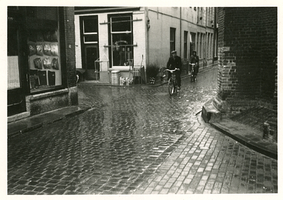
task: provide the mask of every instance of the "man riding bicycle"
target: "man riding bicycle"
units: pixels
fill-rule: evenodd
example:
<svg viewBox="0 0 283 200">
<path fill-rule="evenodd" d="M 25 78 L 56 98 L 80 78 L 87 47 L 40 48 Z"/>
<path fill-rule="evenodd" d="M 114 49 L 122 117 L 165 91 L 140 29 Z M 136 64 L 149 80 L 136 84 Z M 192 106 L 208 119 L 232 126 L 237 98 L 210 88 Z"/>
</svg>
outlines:
<svg viewBox="0 0 283 200">
<path fill-rule="evenodd" d="M 196 51 L 193 51 L 193 53 L 190 59 L 190 63 L 193 64 L 195 64 L 195 70 L 193 70 L 195 74 L 196 75 L 197 75 L 199 66 L 199 57 L 197 55 Z M 192 71 L 191 67 L 193 66 L 190 66 L 190 73 Z"/>
<path fill-rule="evenodd" d="M 181 87 L 181 70 L 182 64 L 181 59 L 178 55 L 177 57 L 177 51 L 175 50 L 171 52 L 171 56 L 172 55 L 169 59 L 167 63 L 167 69 L 172 70 L 176 69 L 177 67 L 177 71 L 175 71 L 177 83 L 178 89 L 179 91 Z M 171 74 L 172 73 L 168 72 L 168 81 L 171 77 Z"/>
</svg>

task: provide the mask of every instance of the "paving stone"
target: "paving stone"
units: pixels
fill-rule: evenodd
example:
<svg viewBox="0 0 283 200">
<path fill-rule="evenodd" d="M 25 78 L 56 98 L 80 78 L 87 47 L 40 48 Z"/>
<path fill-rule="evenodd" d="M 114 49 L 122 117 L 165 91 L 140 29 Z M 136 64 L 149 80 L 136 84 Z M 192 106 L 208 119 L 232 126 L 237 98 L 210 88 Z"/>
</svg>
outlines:
<svg viewBox="0 0 283 200">
<path fill-rule="evenodd" d="M 88 99 L 79 98 L 82 104 L 87 103 L 94 107 L 79 115 L 67 118 L 8 139 L 8 194 L 56 194 L 60 195 L 87 194 L 190 194 L 199 193 L 203 194 L 236 193 L 274 193 L 278 192 L 277 161 L 253 151 L 221 133 L 203 121 L 199 115 L 194 115 L 201 109 L 203 104 L 215 95 L 216 89 L 216 78 L 217 70 L 212 69 L 209 76 L 203 77 L 199 75 L 198 82 L 192 83 L 184 78 L 181 92 L 176 96 L 170 97 L 167 93 L 166 85 L 155 87 L 146 86 L 122 87 L 111 87 L 95 86 L 91 84 L 80 84 L 77 89 Z"/>
</svg>

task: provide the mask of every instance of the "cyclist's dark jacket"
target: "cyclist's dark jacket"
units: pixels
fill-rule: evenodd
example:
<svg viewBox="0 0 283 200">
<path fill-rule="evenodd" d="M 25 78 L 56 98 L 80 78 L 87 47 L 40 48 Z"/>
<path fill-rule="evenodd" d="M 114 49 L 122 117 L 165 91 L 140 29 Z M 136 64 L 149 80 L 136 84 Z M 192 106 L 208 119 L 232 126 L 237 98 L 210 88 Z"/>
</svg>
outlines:
<svg viewBox="0 0 283 200">
<path fill-rule="evenodd" d="M 196 54 L 195 57 L 193 54 L 190 59 L 191 64 L 192 63 L 194 63 L 198 64 L 199 62 L 199 58 Z"/>
<path fill-rule="evenodd" d="M 173 70 L 171 69 L 179 68 L 181 72 L 182 68 L 182 64 L 181 59 L 179 56 L 176 56 L 175 59 L 172 57 L 170 57 L 167 63 L 167 69 Z"/>
<path fill-rule="evenodd" d="M 196 64 L 194 70 L 195 68 L 194 73 L 195 75 L 198 74 L 199 70 L 199 57 L 196 55 L 192 55 L 190 59 L 191 64 L 192 63 L 195 63 Z"/>
</svg>

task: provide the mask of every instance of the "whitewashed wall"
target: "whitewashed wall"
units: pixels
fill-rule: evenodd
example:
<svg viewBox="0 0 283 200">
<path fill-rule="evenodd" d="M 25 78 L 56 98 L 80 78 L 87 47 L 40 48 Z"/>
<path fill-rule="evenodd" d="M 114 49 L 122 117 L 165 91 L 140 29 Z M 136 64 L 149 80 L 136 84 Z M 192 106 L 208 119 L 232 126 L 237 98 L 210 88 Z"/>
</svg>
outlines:
<svg viewBox="0 0 283 200">
<path fill-rule="evenodd" d="M 193 8 L 185 7 L 150 7 L 148 12 L 148 16 L 150 20 L 150 26 L 148 40 L 149 40 L 148 45 L 149 54 L 148 63 L 151 64 L 156 64 L 160 67 L 165 67 L 167 62 L 170 55 L 170 27 L 174 28 L 176 29 L 175 44 L 175 49 L 177 50 L 177 54 L 183 59 L 184 55 L 184 31 L 188 31 L 188 49 L 187 51 L 189 54 L 190 32 L 197 32 L 196 22 L 197 20 L 197 12 Z M 180 18 L 182 19 L 180 22 Z"/>
<path fill-rule="evenodd" d="M 80 29 L 79 16 L 77 15 L 76 14 L 74 18 L 75 20 L 75 50 L 76 64 L 76 68 L 82 68 L 81 50 L 80 33 Z"/>
<path fill-rule="evenodd" d="M 190 33 L 199 33 L 201 32 L 205 34 L 207 31 L 212 33 L 213 31 L 197 25 L 198 20 L 198 14 L 194 7 L 152 7 L 144 8 L 142 7 L 140 11 L 133 11 L 133 20 L 138 19 L 142 21 L 133 21 L 133 44 L 138 46 L 133 48 L 134 50 L 134 66 L 146 66 L 148 64 L 156 64 L 160 67 L 165 67 L 170 55 L 170 27 L 176 28 L 176 40 L 175 46 L 179 56 L 183 59 L 184 55 L 184 31 L 188 31 L 188 39 L 187 50 L 188 54 L 187 58 L 189 58 L 190 46 Z M 110 13 L 98 13 L 99 33 L 99 49 L 100 59 L 102 62 L 102 70 L 107 70 L 109 66 L 109 48 L 105 48 L 104 45 L 109 45 L 108 40 L 109 39 L 108 32 L 108 24 L 99 24 L 108 21 L 108 14 L 129 13 L 131 12 L 114 12 Z M 76 44 L 76 64 L 77 68 L 82 68 L 81 57 L 79 15 L 75 15 L 75 32 L 76 36 L 75 40 Z M 150 29 L 147 28 L 147 20 L 150 19 Z M 207 20 L 212 20 L 213 14 L 210 14 Z M 180 16 L 182 19 L 180 22 Z"/>
</svg>

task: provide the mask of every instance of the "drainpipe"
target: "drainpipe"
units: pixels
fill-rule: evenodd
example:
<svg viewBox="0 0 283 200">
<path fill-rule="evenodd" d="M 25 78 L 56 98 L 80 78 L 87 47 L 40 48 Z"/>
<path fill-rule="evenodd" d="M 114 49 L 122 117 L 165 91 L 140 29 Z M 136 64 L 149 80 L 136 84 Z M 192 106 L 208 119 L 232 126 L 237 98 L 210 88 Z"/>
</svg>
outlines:
<svg viewBox="0 0 283 200">
<path fill-rule="evenodd" d="M 150 20 L 148 16 L 148 9 L 149 8 L 145 7 L 145 32 L 146 30 L 145 35 L 146 39 L 145 37 L 146 42 L 145 57 L 142 58 L 144 62 L 145 66 L 147 66 L 149 61 L 149 33 L 148 20 Z M 146 78 L 145 76 L 145 80 L 147 83 L 147 76 Z M 146 70 L 145 67 L 144 70 Z M 145 75 L 146 76 L 146 72 Z"/>
<path fill-rule="evenodd" d="M 216 24 L 217 26 L 216 18 L 216 14 L 217 8 L 214 8 L 214 27 L 212 28 L 214 28 L 213 43 L 213 65 L 215 61 L 216 46 Z"/>
<path fill-rule="evenodd" d="M 180 7 L 180 54 L 179 54 L 181 58 L 182 56 L 182 51 L 181 53 L 182 45 L 182 7 Z"/>
</svg>

